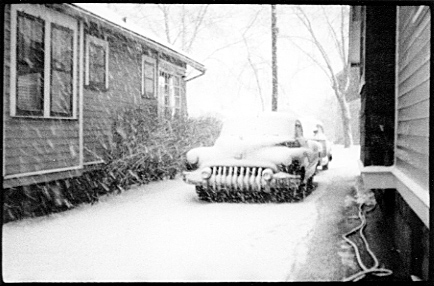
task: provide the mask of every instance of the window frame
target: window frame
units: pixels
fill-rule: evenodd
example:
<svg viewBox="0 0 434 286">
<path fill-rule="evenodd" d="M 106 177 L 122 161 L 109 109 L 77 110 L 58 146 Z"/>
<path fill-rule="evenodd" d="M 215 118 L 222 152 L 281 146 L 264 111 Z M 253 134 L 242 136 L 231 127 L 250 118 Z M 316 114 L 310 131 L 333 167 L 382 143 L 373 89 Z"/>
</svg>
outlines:
<svg viewBox="0 0 434 286">
<path fill-rule="evenodd" d="M 186 97 L 185 90 L 185 68 L 176 65 L 160 58 L 159 57 L 158 64 L 158 76 L 157 80 L 158 92 L 158 102 L 160 115 L 163 115 L 167 113 L 165 110 L 170 107 L 170 117 L 180 116 L 186 114 L 185 97 Z M 165 105 L 165 97 L 164 86 L 161 81 L 162 76 L 160 75 L 163 73 L 168 75 L 171 79 L 171 84 L 169 88 L 170 92 L 169 105 Z M 179 106 L 176 106 L 176 98 L 175 94 L 178 89 L 179 93 Z M 178 85 L 176 87 L 175 82 L 178 81 Z"/>
<path fill-rule="evenodd" d="M 175 115 L 181 115 L 182 111 L 183 101 L 183 86 L 182 82 L 183 80 L 182 76 L 178 75 L 173 75 L 173 109 L 172 114 Z M 176 102 L 177 96 L 179 100 L 179 106 L 176 105 Z M 176 94 L 176 91 L 178 91 L 178 96 Z M 178 84 L 176 84 L 176 81 L 178 81 Z"/>
<path fill-rule="evenodd" d="M 163 114 L 167 114 L 166 110 L 169 109 L 171 118 L 176 115 L 180 115 L 183 111 L 183 101 L 184 95 L 183 80 L 183 76 L 177 73 L 173 73 L 168 71 L 164 69 L 160 69 L 158 73 L 158 80 L 160 104 L 161 109 Z M 179 92 L 179 106 L 176 106 L 176 90 L 180 91 Z M 166 86 L 169 93 L 168 101 L 169 100 L 168 104 L 166 104 Z M 178 80 L 178 85 L 175 84 L 177 78 Z M 162 77 L 164 80 L 163 82 L 161 81 Z"/>
<path fill-rule="evenodd" d="M 144 54 L 142 54 L 142 67 L 141 88 L 141 97 L 145 99 L 156 99 L 157 97 L 157 78 L 159 77 L 159 73 L 157 71 L 157 64 L 156 59 L 151 57 Z M 153 83 L 153 92 L 152 90 L 153 96 L 149 97 L 147 94 L 145 80 L 146 80 L 145 69 L 147 64 L 152 65 L 153 65 L 153 76 L 154 74 Z"/>
<path fill-rule="evenodd" d="M 159 95 L 161 99 L 160 104 L 162 112 L 160 113 L 165 116 L 166 116 L 170 115 L 171 117 L 173 113 L 172 106 L 173 99 L 172 99 L 174 91 L 173 89 L 173 85 L 170 84 L 170 80 L 173 76 L 172 74 L 165 70 L 160 69 L 158 73 L 159 84 Z M 166 98 L 168 99 L 168 103 L 166 103 Z M 169 112 L 166 111 L 169 110 Z"/>
<path fill-rule="evenodd" d="M 52 98 L 53 96 L 51 87 L 53 83 L 53 72 L 51 72 L 50 77 L 50 115 L 54 117 L 59 116 L 64 117 L 62 116 L 67 115 L 69 118 L 72 114 L 72 110 L 68 113 L 53 111 L 51 102 L 52 103 L 53 102 Z M 51 23 L 52 28 L 56 28 L 60 30 L 72 31 L 73 32 L 70 28 L 59 25 L 56 23 Z M 53 49 L 51 49 L 50 54 L 50 70 L 54 72 L 55 68 L 53 68 Z M 73 68 L 70 72 L 71 78 L 75 77 L 74 76 L 74 70 Z M 73 107 L 72 103 L 73 99 L 71 95 L 70 102 L 71 109 Z M 51 29 L 49 33 L 52 33 L 53 29 Z M 73 61 L 73 54 L 72 56 L 72 63 Z M 50 39 L 52 42 L 52 37 Z M 71 91 L 73 87 L 71 86 Z M 74 62 L 73 65 L 74 67 Z M 62 70 L 57 70 L 60 71 Z M 72 81 L 71 84 L 72 85 Z"/>
<path fill-rule="evenodd" d="M 79 104 L 77 103 L 78 91 L 78 21 L 74 18 L 51 9 L 43 5 L 11 4 L 11 25 L 10 34 L 11 38 L 10 45 L 10 54 L 11 58 L 10 67 L 10 117 L 31 118 L 56 119 L 74 120 L 78 119 L 77 109 Z M 17 74 L 18 63 L 18 20 L 19 14 L 28 16 L 30 18 L 42 19 L 44 26 L 43 44 L 44 50 L 43 79 L 43 92 L 42 113 L 38 114 L 23 112 L 21 115 L 17 105 L 18 73 Z M 51 90 L 52 78 L 51 61 L 52 43 L 51 32 L 52 24 L 69 29 L 73 32 L 72 63 L 72 76 L 71 80 L 72 88 L 70 113 L 65 116 L 57 114 L 51 115 Z"/>
<path fill-rule="evenodd" d="M 92 35 L 86 34 L 86 45 L 85 50 L 86 48 L 85 65 L 85 87 L 95 89 L 102 91 L 107 91 L 109 88 L 109 42 L 105 39 L 98 38 Z M 103 84 L 95 82 L 90 81 L 90 45 L 92 44 L 103 48 L 105 53 L 105 73 L 104 77 L 105 81 Z"/>
</svg>

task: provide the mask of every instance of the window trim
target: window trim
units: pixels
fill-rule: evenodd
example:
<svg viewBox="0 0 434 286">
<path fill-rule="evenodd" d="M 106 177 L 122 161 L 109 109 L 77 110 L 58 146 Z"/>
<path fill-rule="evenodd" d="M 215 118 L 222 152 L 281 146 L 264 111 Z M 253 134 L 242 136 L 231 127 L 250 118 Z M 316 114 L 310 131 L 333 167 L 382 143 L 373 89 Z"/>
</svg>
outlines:
<svg viewBox="0 0 434 286">
<path fill-rule="evenodd" d="M 142 54 L 142 64 L 141 91 L 141 97 L 143 98 L 152 99 L 156 99 L 157 97 L 157 80 L 158 76 L 156 59 L 151 57 L 144 54 Z M 151 97 L 147 96 L 145 88 L 145 67 L 146 63 L 154 65 L 153 66 L 154 73 L 153 84 L 153 96 Z"/>
<path fill-rule="evenodd" d="M 86 46 L 85 69 L 85 87 L 95 88 L 105 91 L 109 89 L 109 45 L 107 40 L 105 39 L 98 38 L 92 35 L 86 34 Z M 91 43 L 95 45 L 99 46 L 103 48 L 105 52 L 105 81 L 104 85 L 98 84 L 100 83 L 95 83 L 90 81 L 90 75 L 89 71 L 90 67 L 89 52 Z"/>
<path fill-rule="evenodd" d="M 42 5 L 15 4 L 11 6 L 10 55 L 11 59 L 10 66 L 10 117 L 26 118 L 49 119 L 54 119 L 77 120 L 77 116 L 78 76 L 78 21 L 71 17 L 58 12 Z M 20 12 L 33 17 L 40 19 L 44 21 L 44 73 L 43 104 L 43 110 L 42 115 L 35 115 L 17 114 L 17 61 L 18 21 L 17 17 Z M 51 25 L 53 24 L 73 30 L 73 45 L 72 90 L 72 104 L 71 109 L 72 113 L 69 117 L 59 116 L 51 116 L 51 62 Z"/>
</svg>

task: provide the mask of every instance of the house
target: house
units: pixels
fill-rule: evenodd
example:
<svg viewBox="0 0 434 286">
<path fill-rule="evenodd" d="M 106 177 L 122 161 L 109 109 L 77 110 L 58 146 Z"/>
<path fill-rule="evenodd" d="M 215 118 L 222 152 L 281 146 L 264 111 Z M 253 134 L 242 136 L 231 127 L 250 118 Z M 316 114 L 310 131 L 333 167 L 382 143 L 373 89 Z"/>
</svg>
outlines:
<svg viewBox="0 0 434 286">
<path fill-rule="evenodd" d="M 404 267 L 400 275 L 407 277 L 414 275 L 424 280 L 432 279 L 433 259 L 430 255 L 429 235 L 430 223 L 430 198 L 429 187 L 432 180 L 429 161 L 429 126 L 431 77 L 431 12 L 429 6 L 355 6 L 351 7 L 350 24 L 350 63 L 360 68 L 361 83 L 359 89 L 361 100 L 360 126 L 361 132 L 361 150 L 360 165 L 364 187 L 375 190 L 378 202 L 388 220 L 386 231 L 390 231 Z"/>
<path fill-rule="evenodd" d="M 190 56 L 143 33 L 141 29 L 125 22 L 102 5 L 81 3 L 77 4 L 7 4 L 4 10 L 4 39 L 3 166 L 3 189 L 53 181 L 80 175 L 99 166 L 102 162 L 103 138 L 112 136 L 112 117 L 120 109 L 130 107 L 145 107 L 156 116 L 172 116 L 176 114 L 186 114 L 186 82 L 205 73 L 205 67 Z"/>
</svg>

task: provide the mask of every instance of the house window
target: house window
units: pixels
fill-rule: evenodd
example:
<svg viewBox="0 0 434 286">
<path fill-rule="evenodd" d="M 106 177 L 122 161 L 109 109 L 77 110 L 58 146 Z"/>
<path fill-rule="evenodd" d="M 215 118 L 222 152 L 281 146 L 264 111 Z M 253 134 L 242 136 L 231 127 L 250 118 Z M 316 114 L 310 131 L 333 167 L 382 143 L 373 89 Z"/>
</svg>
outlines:
<svg viewBox="0 0 434 286">
<path fill-rule="evenodd" d="M 162 104 L 163 114 L 167 117 L 171 117 L 177 115 L 181 115 L 182 105 L 182 97 L 183 91 L 181 82 L 183 81 L 180 76 L 173 75 L 169 73 L 164 71 L 160 71 L 159 82 L 160 90 L 160 94 L 162 98 Z"/>
<path fill-rule="evenodd" d="M 73 31 L 67 28 L 52 23 L 51 36 L 52 41 L 51 60 L 51 116 L 72 116 L 72 93 L 73 85 L 72 87 L 73 71 Z"/>
<path fill-rule="evenodd" d="M 77 24 L 75 20 L 59 13 L 52 11 L 41 5 L 12 5 L 11 14 L 11 105 L 11 116 L 23 116 L 76 118 L 74 100 L 76 96 L 75 75 L 77 44 Z"/>
<path fill-rule="evenodd" d="M 17 69 L 16 73 L 17 79 L 17 89 L 16 93 L 17 101 L 17 115 L 36 115 L 43 116 L 44 88 L 43 89 L 44 70 L 44 31 L 45 21 L 24 13 L 19 12 L 17 19 Z"/>
<path fill-rule="evenodd" d="M 303 129 L 301 123 L 298 121 L 296 121 L 295 128 L 295 138 L 302 137 L 303 137 Z"/>
<path fill-rule="evenodd" d="M 142 58 L 142 98 L 155 98 L 155 89 L 156 71 L 155 73 L 156 67 L 156 62 L 153 58 L 143 55 Z"/>
<path fill-rule="evenodd" d="M 102 39 L 97 38 L 93 36 L 87 35 L 86 48 L 86 80 L 85 84 L 89 87 L 98 89 L 99 90 L 107 90 L 109 86 L 108 83 L 108 65 L 109 55 L 108 42 Z"/>
<path fill-rule="evenodd" d="M 171 108 L 171 101 L 173 90 L 173 79 L 171 75 L 165 72 L 161 71 L 160 73 L 159 82 L 160 90 L 160 94 L 162 97 L 162 107 L 164 116 L 169 117 L 170 117 L 172 113 Z"/>
<path fill-rule="evenodd" d="M 181 115 L 181 110 L 182 94 L 181 78 L 178 76 L 174 76 L 174 114 L 177 115 Z"/>
</svg>

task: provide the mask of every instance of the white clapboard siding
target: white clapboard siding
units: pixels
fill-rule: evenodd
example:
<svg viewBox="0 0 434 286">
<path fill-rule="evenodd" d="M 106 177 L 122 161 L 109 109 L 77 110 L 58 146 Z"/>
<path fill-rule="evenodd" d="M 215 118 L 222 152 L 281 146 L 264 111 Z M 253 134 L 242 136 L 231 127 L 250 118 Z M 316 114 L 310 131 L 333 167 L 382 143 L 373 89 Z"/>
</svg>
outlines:
<svg viewBox="0 0 434 286">
<path fill-rule="evenodd" d="M 429 161 L 429 137 L 430 75 L 430 53 L 431 29 L 429 8 L 425 7 L 417 17 L 415 16 L 420 6 L 401 6 L 399 9 L 399 24 L 397 85 L 397 117 L 396 164 L 400 169 L 424 187 L 428 187 Z"/>
</svg>

